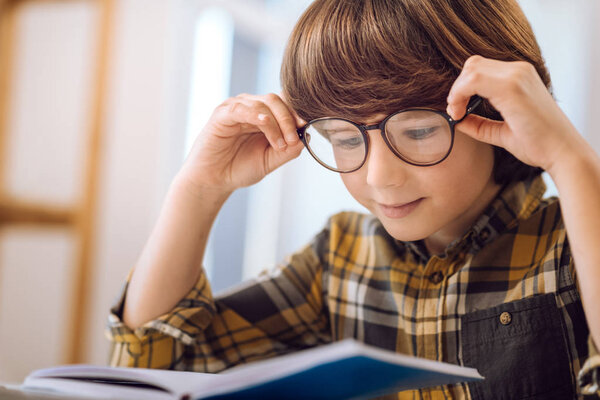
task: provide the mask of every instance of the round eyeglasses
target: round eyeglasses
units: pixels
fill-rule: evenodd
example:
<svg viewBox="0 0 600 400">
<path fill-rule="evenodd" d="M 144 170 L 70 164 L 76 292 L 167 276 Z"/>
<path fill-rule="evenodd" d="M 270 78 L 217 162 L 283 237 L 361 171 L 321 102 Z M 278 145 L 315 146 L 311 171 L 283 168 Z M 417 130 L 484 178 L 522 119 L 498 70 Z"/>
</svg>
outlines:
<svg viewBox="0 0 600 400">
<path fill-rule="evenodd" d="M 392 152 L 398 157 L 409 164 L 417 166 L 430 166 L 438 164 L 447 158 L 452 150 L 456 125 L 477 108 L 482 103 L 482 98 L 474 95 L 467 106 L 466 113 L 460 120 L 455 120 L 445 112 L 426 108 L 411 108 L 393 113 L 377 124 L 369 125 L 362 125 L 346 119 L 326 117 L 313 120 L 297 130 L 299 137 L 313 158 L 326 168 L 339 173 L 347 173 L 355 171 L 363 166 L 368 156 L 369 142 L 367 131 L 379 129 L 383 139 Z"/>
</svg>

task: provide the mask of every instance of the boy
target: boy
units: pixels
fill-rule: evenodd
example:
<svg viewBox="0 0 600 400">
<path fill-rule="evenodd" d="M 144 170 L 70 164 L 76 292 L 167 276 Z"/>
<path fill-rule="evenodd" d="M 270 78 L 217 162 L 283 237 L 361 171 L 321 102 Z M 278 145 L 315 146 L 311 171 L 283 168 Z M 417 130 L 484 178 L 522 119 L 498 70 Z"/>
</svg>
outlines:
<svg viewBox="0 0 600 400">
<path fill-rule="evenodd" d="M 110 317 L 111 365 L 217 372 L 238 364 L 350 337 L 398 352 L 477 368 L 487 379 L 480 383 L 452 385 L 396 394 L 393 398 L 561 399 L 582 397 L 582 389 L 592 392 L 599 364 L 592 345 L 600 341 L 599 248 L 595 243 L 600 235 L 600 160 L 559 109 L 548 90 L 550 81 L 532 31 L 516 2 L 510 1 L 316 0 L 303 14 L 290 37 L 282 68 L 283 98 L 272 94 L 264 96 L 239 95 L 217 107 L 171 187 L 156 226 Z M 339 172 L 349 192 L 373 214 L 342 213 L 334 216 L 312 242 L 277 269 L 214 299 L 200 265 L 210 228 L 223 202 L 237 188 L 253 184 L 282 164 L 297 156 L 304 146 L 324 167 Z M 561 199 L 542 199 L 545 188 L 539 175 L 543 168 L 557 184 Z"/>
</svg>

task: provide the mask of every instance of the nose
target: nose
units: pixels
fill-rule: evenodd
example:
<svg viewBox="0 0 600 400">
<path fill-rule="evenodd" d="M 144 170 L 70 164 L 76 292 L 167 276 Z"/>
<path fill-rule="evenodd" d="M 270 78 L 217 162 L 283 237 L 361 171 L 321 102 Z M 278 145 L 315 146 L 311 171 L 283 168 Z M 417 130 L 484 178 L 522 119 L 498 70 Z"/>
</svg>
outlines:
<svg viewBox="0 0 600 400">
<path fill-rule="evenodd" d="M 366 180 L 368 185 L 377 188 L 382 188 L 392 186 L 402 186 L 406 180 L 409 165 L 405 163 L 397 157 L 387 145 L 381 135 L 379 130 L 369 130 L 369 152 L 368 157 L 363 167 L 367 169 L 367 176 Z"/>
</svg>

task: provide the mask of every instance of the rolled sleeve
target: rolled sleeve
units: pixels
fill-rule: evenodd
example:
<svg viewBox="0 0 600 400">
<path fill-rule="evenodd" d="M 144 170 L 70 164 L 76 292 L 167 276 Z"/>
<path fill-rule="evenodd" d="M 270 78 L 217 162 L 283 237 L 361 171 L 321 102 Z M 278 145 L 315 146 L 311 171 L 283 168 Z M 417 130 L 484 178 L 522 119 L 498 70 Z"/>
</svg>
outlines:
<svg viewBox="0 0 600 400">
<path fill-rule="evenodd" d="M 112 344 L 110 364 L 114 366 L 144 366 L 154 368 L 164 368 L 165 364 L 172 366 L 177 354 L 183 351 L 182 345 L 190 345 L 194 343 L 197 337 L 209 324 L 215 313 L 215 307 L 209 283 L 204 272 L 200 276 L 194 287 L 175 306 L 172 310 L 152 320 L 133 330 L 123 322 L 123 311 L 126 294 L 133 270 L 131 270 L 109 313 L 105 334 Z M 153 353 L 155 358 L 143 358 L 149 353 Z M 164 353 L 169 357 L 159 357 Z M 165 347 L 165 351 L 159 350 Z"/>
<path fill-rule="evenodd" d="M 590 335 L 589 342 L 589 356 L 579 373 L 578 380 L 581 391 L 584 395 L 593 395 L 596 397 L 600 397 L 600 354 Z"/>
</svg>

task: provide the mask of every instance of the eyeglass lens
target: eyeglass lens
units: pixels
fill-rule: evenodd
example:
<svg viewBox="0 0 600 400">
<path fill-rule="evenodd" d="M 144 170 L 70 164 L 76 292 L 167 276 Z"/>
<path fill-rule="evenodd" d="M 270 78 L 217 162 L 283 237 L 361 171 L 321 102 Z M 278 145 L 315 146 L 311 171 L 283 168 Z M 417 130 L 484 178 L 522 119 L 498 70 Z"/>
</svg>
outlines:
<svg viewBox="0 0 600 400">
<path fill-rule="evenodd" d="M 389 144 L 400 157 L 413 164 L 424 165 L 434 164 L 442 160 L 448 153 L 452 144 L 452 132 L 449 124 L 443 115 L 432 111 L 422 110 L 408 110 L 394 114 L 388 119 L 385 125 L 385 135 Z M 308 126 L 305 131 L 305 136 L 308 147 L 312 154 L 322 163 L 339 172 L 347 172 L 357 169 L 363 162 L 366 157 L 367 147 L 364 137 L 358 127 L 351 122 L 340 119 L 324 119 L 315 121 Z"/>
</svg>

